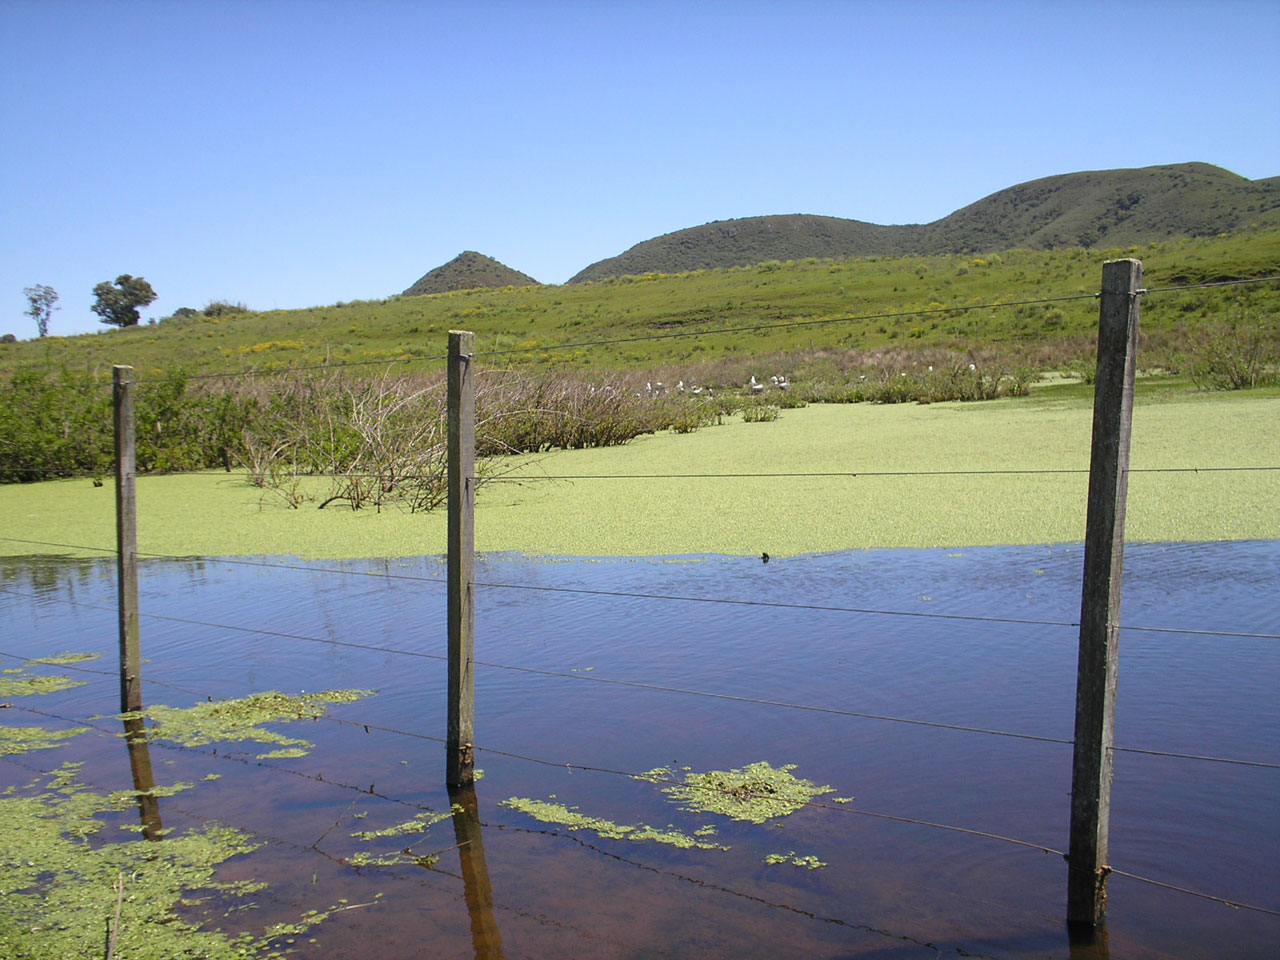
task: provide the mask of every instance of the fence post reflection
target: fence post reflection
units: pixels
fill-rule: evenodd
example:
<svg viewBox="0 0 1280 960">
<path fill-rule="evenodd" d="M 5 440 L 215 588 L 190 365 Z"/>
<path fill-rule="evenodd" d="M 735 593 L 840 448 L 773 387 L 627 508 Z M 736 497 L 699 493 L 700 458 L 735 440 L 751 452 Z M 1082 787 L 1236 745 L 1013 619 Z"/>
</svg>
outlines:
<svg viewBox="0 0 1280 960">
<path fill-rule="evenodd" d="M 469 915 L 474 951 L 476 960 L 503 960 L 501 937 L 494 913 L 493 897 L 484 852 L 478 808 L 478 800 L 473 784 L 449 787 L 449 797 L 454 810 L 452 816 L 464 883 L 464 893 Z"/>
<path fill-rule="evenodd" d="M 1071 960 L 1110 960 L 1109 935 L 1105 923 L 1092 924 L 1073 922 L 1068 922 L 1069 955 Z"/>
<path fill-rule="evenodd" d="M 132 779 L 138 803 L 143 835 L 145 839 L 154 841 L 162 838 L 162 825 L 159 802 L 153 791 L 155 784 L 144 721 L 141 716 L 131 716 L 123 720 L 126 741 L 128 749 Z"/>
</svg>

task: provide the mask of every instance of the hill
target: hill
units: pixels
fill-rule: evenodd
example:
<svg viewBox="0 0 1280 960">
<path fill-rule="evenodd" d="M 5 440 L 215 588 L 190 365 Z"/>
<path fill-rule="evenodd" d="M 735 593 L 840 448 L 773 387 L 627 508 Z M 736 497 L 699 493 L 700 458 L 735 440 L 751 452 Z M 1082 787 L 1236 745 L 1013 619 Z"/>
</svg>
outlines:
<svg viewBox="0 0 1280 960">
<path fill-rule="evenodd" d="M 569 284 L 614 276 L 671 273 L 819 257 L 930 255 L 980 253 L 1019 248 L 1038 249 L 1133 245 L 1179 237 L 1203 237 L 1232 232 L 1247 226 L 1280 227 L 1280 177 L 1252 181 L 1207 163 L 1189 163 L 1133 169 L 1082 172 L 1049 177 L 1006 188 L 930 224 L 888 226 L 832 217 L 795 214 L 719 221 L 670 233 L 639 243 L 620 255 L 593 263 L 570 279 Z"/>
<path fill-rule="evenodd" d="M 430 271 L 404 291 L 403 296 L 414 296 L 443 293 L 469 289 L 531 286 L 538 285 L 538 281 L 521 272 L 511 268 L 494 259 L 474 251 L 464 251 L 452 260 Z"/>
<path fill-rule="evenodd" d="M 1219 280 L 1280 276 L 1280 229 L 1243 230 L 1225 237 L 1185 238 L 1097 249 L 1013 250 L 994 254 L 812 259 L 666 275 L 630 276 L 606 282 L 477 289 L 230 316 L 172 317 L 147 325 L 68 337 L 52 336 L 0 344 L 0 384 L 14 371 L 84 371 L 109 381 L 111 364 L 132 364 L 144 378 L 170 373 L 223 374 L 342 363 L 387 364 L 388 371 L 439 369 L 449 329 L 473 330 L 479 352 L 501 351 L 504 364 L 563 364 L 602 371 L 721 361 L 794 350 L 946 349 L 961 352 L 986 344 L 1035 348 L 1066 342 L 1085 355 L 1098 324 L 1097 292 L 1102 261 L 1126 255 L 1143 259 L 1146 286 L 1157 288 Z M 1144 299 L 1142 323 L 1148 342 L 1204 323 L 1275 316 L 1276 283 L 1161 293 Z M 974 304 L 1031 300 L 1070 296 L 1066 301 L 975 311 Z M 598 346 L 564 349 L 566 344 L 606 340 Z"/>
</svg>

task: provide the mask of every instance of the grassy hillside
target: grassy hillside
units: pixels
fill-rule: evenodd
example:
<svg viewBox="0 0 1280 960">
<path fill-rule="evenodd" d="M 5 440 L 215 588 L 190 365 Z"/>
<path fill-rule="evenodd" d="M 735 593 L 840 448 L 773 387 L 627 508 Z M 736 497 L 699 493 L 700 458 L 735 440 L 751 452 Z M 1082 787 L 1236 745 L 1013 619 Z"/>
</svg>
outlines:
<svg viewBox="0 0 1280 960">
<path fill-rule="evenodd" d="M 1110 249 L 1012 250 L 989 256 L 950 255 L 819 259 L 556 286 L 505 287 L 245 315 L 167 319 L 155 325 L 0 345 L 0 375 L 22 367 L 67 368 L 109 378 L 112 363 L 131 363 L 144 376 L 179 370 L 195 373 L 271 370 L 292 366 L 420 358 L 412 370 L 439 369 L 451 327 L 474 330 L 480 352 L 504 351 L 484 363 L 560 363 L 600 370 L 636 370 L 763 357 L 785 351 L 848 348 L 862 351 L 931 349 L 965 351 L 999 345 L 1003 350 L 1028 351 L 1065 344 L 1085 354 L 1097 321 L 1097 305 L 1089 296 L 1099 288 L 1102 261 L 1119 256 L 1141 257 L 1148 287 L 1280 274 L 1280 229 Z M 1261 285 L 1151 294 L 1143 302 L 1143 324 L 1150 340 L 1190 324 L 1275 313 L 1276 285 Z M 695 331 L 696 336 L 557 350 L 558 344 Z M 972 305 L 1081 295 L 1065 302 L 969 310 Z M 757 324 L 776 324 L 775 329 L 734 332 Z"/>
<path fill-rule="evenodd" d="M 417 296 L 478 288 L 536 285 L 537 281 L 522 272 L 513 269 L 494 259 L 474 251 L 464 251 L 452 260 L 430 271 L 404 291 L 403 296 Z"/>
<path fill-rule="evenodd" d="M 672 272 L 753 264 L 772 259 L 918 254 L 979 253 L 1015 248 L 1048 249 L 1072 246 L 1088 247 L 1142 244 L 1174 237 L 1203 237 L 1236 231 L 1248 226 L 1280 227 L 1280 189 L 1276 178 L 1252 181 L 1207 163 L 1191 163 L 1133 169 L 1081 172 L 1045 178 L 1007 188 L 927 225 L 885 226 L 830 217 L 799 215 L 759 217 L 715 222 L 667 234 L 638 244 L 620 255 L 592 264 L 570 279 L 570 283 L 652 272 Z"/>
</svg>

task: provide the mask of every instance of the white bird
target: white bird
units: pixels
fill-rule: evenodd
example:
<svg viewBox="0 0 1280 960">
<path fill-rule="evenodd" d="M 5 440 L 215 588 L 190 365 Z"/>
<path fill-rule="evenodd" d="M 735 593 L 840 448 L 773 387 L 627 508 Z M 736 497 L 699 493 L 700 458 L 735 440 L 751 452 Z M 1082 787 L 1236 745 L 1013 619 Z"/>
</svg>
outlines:
<svg viewBox="0 0 1280 960">
<path fill-rule="evenodd" d="M 974 363 L 970 363 L 969 366 L 970 371 L 976 371 L 976 366 Z"/>
</svg>

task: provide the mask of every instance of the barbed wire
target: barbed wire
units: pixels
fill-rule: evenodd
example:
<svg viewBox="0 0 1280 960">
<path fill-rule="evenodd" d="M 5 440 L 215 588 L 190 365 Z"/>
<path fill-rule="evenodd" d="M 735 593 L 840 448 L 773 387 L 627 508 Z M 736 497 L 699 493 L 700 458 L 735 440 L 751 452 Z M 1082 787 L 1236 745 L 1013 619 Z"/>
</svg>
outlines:
<svg viewBox="0 0 1280 960">
<path fill-rule="evenodd" d="M 698 690 L 629 680 L 547 670 L 538 668 L 500 663 L 473 658 L 472 664 L 493 669 L 684 695 L 702 698 L 744 703 L 940 729 L 1072 746 L 1074 740 L 911 718 L 855 711 L 845 709 Z M 143 617 L 197 626 L 387 653 L 447 662 L 448 656 L 296 634 L 143 613 Z M 1112 751 L 1268 769 L 1280 769 L 1280 763 L 1118 746 L 1112 746 Z M 354 721 L 368 730 L 375 727 L 406 736 L 445 742 L 439 737 Z M 0 651 L 1 655 L 39 664 L 41 659 Z M 110 612 L 110 608 L 78 601 L 61 601 L 67 604 L 83 606 Z M 193 695 L 217 699 L 201 692 L 153 681 Z M 0 594 L 11 594 L 15 592 L 1 589 Z M 84 672 L 102 673 L 84 668 Z"/>
<path fill-rule="evenodd" d="M 760 332 L 764 331 L 866 321 L 916 317 L 988 309 L 1044 304 L 1096 298 L 1094 293 L 1009 301 L 947 306 L 907 311 L 884 312 L 788 321 L 778 321 L 742 326 L 729 326 L 676 331 L 654 334 L 640 334 L 632 336 L 497 350 L 475 351 L 474 357 L 487 357 L 546 352 L 554 350 L 573 350 L 599 346 L 609 346 L 646 341 Z"/>
<path fill-rule="evenodd" d="M 252 377 L 265 378 L 302 372 L 333 371 L 356 367 L 379 366 L 418 362 L 434 362 L 448 360 L 448 353 L 437 355 L 410 355 L 399 357 L 374 359 L 355 361 L 345 361 L 277 367 L 269 370 L 259 369 L 202 374 L 134 378 L 130 382 L 134 384 L 161 382 L 179 382 L 197 380 L 226 379 L 240 377 Z"/>
<path fill-rule="evenodd" d="M 967 476 L 1084 475 L 1090 472 L 1088 467 L 1070 468 L 1033 468 L 918 470 L 794 471 L 591 474 L 493 474 L 474 477 L 480 483 L 519 483 L 548 481 L 607 480 L 738 479 L 926 477 Z M 397 482 L 432 480 L 437 478 L 437 474 L 400 473 L 351 471 L 316 471 L 260 472 L 248 470 L 218 471 L 212 467 L 209 472 L 210 480 L 256 480 L 264 477 L 298 479 L 352 479 L 393 480 Z M 1240 466 L 1130 467 L 1127 474 L 1267 472 L 1280 470 L 1280 465 Z M 62 473 L 50 480 L 98 479 L 114 481 L 111 470 Z M 8 472 L 35 475 L 47 473 L 43 468 L 10 468 Z M 169 476 L 166 472 L 141 476 Z"/>
<path fill-rule="evenodd" d="M 1066 858 L 1064 851 L 1028 841 L 986 831 L 861 809 L 847 805 L 834 806 L 814 800 L 797 801 L 802 806 L 944 830 L 1003 842 Z M 486 746 L 474 745 L 473 750 L 544 766 L 626 777 L 631 780 L 685 786 L 685 781 L 659 775 L 652 770 L 640 773 L 593 765 L 548 760 Z M 169 749 L 188 750 L 201 754 L 277 770 L 317 782 L 324 783 L 420 809 L 428 809 L 412 803 L 374 792 L 372 784 L 368 790 L 361 787 L 243 757 L 200 750 L 164 740 L 147 741 Z M 1235 908 L 1279 916 L 1279 911 L 1201 892 L 1108 867 L 1109 871 L 1137 881 L 1216 902 Z M 347 725 L 363 727 L 368 732 L 373 729 L 440 743 L 447 743 L 443 738 L 325 715 L 318 719 L 331 720 Z M 85 724 L 104 732 L 115 733 L 88 720 L 80 720 L 29 707 L 9 705 L 22 711 L 77 725 Z M 704 789 L 731 797 L 738 797 L 732 790 L 708 785 Z"/>
<path fill-rule="evenodd" d="M 875 470 L 851 471 L 705 473 L 631 474 L 522 475 L 514 476 L 509 474 L 483 478 L 487 483 L 518 483 L 544 481 L 613 480 L 724 479 L 817 478 L 896 478 L 962 476 L 1050 475 L 1089 475 L 1089 468 L 1028 468 L 1024 469 L 972 469 L 897 471 Z M 1128 468 L 1127 474 L 1158 473 L 1202 473 L 1280 471 L 1280 465 L 1268 466 Z"/>
<path fill-rule="evenodd" d="M 717 604 L 817 612 L 828 612 L 941 620 L 1077 628 L 1080 622 L 1027 618 L 998 617 L 967 614 L 952 614 L 757 600 L 604 590 L 588 588 L 505 583 L 473 580 L 477 587 L 635 599 Z M 340 575 L 352 575 L 413 582 L 448 583 L 446 578 L 329 568 L 318 568 L 304 565 L 220 558 L 186 557 L 139 552 L 139 557 L 183 563 L 206 562 L 244 565 Z M 1121 624 L 1121 631 L 1276 640 L 1280 640 L 1280 635 L 1226 630 L 1200 630 Z M 115 553 L 115 549 L 63 543 L 0 537 L 0 541 L 18 542 Z M 230 629 L 249 629 L 171 618 L 196 625 L 225 626 Z M 36 595 L 0 591 L 35 599 Z M 141 614 L 152 618 L 159 615 Z"/>
<path fill-rule="evenodd" d="M 652 865 L 605 849 L 573 834 L 551 829 L 522 827 L 509 824 L 478 821 L 482 829 L 493 829 L 565 840 L 600 856 L 665 877 L 750 901 L 770 908 L 788 911 L 810 919 L 871 933 L 899 942 L 914 943 L 929 949 L 940 950 L 933 943 L 854 921 L 818 914 L 790 904 L 770 900 L 702 879 Z M 397 872 L 387 872 L 381 864 L 353 864 L 320 848 L 319 841 L 309 846 L 236 823 L 232 827 L 256 838 L 321 857 L 362 875 L 366 870 L 379 869 L 379 875 L 424 888 L 439 889 L 419 875 L 411 877 Z M 572 931 L 587 939 L 601 939 L 615 943 L 614 938 L 595 934 L 576 925 L 494 901 L 494 908 L 549 926 Z M 223 818 L 208 818 L 183 809 L 166 796 L 164 807 L 205 825 L 228 822 Z M 38 774 L 49 775 L 57 771 L 48 770 L 5 756 L 0 759 Z M 432 864 L 429 874 L 466 882 L 462 876 Z M 405 801 L 392 800 L 423 812 L 438 812 L 430 808 Z M 991 960 L 996 957 L 965 951 L 965 956 Z M 79 782 L 103 791 L 107 788 L 78 777 Z M 273 896 L 274 901 L 301 909 L 304 905 L 291 903 Z M 465 902 L 465 895 L 450 891 L 450 895 Z M 659 948 L 657 953 L 672 957 L 679 956 Z"/>
<path fill-rule="evenodd" d="M 1148 294 L 1172 293 L 1198 289 L 1204 289 L 1217 287 L 1236 286 L 1280 281 L 1280 275 L 1273 275 L 1263 277 L 1201 282 L 1193 284 L 1177 284 L 1165 287 L 1146 288 L 1141 292 Z"/>
</svg>

